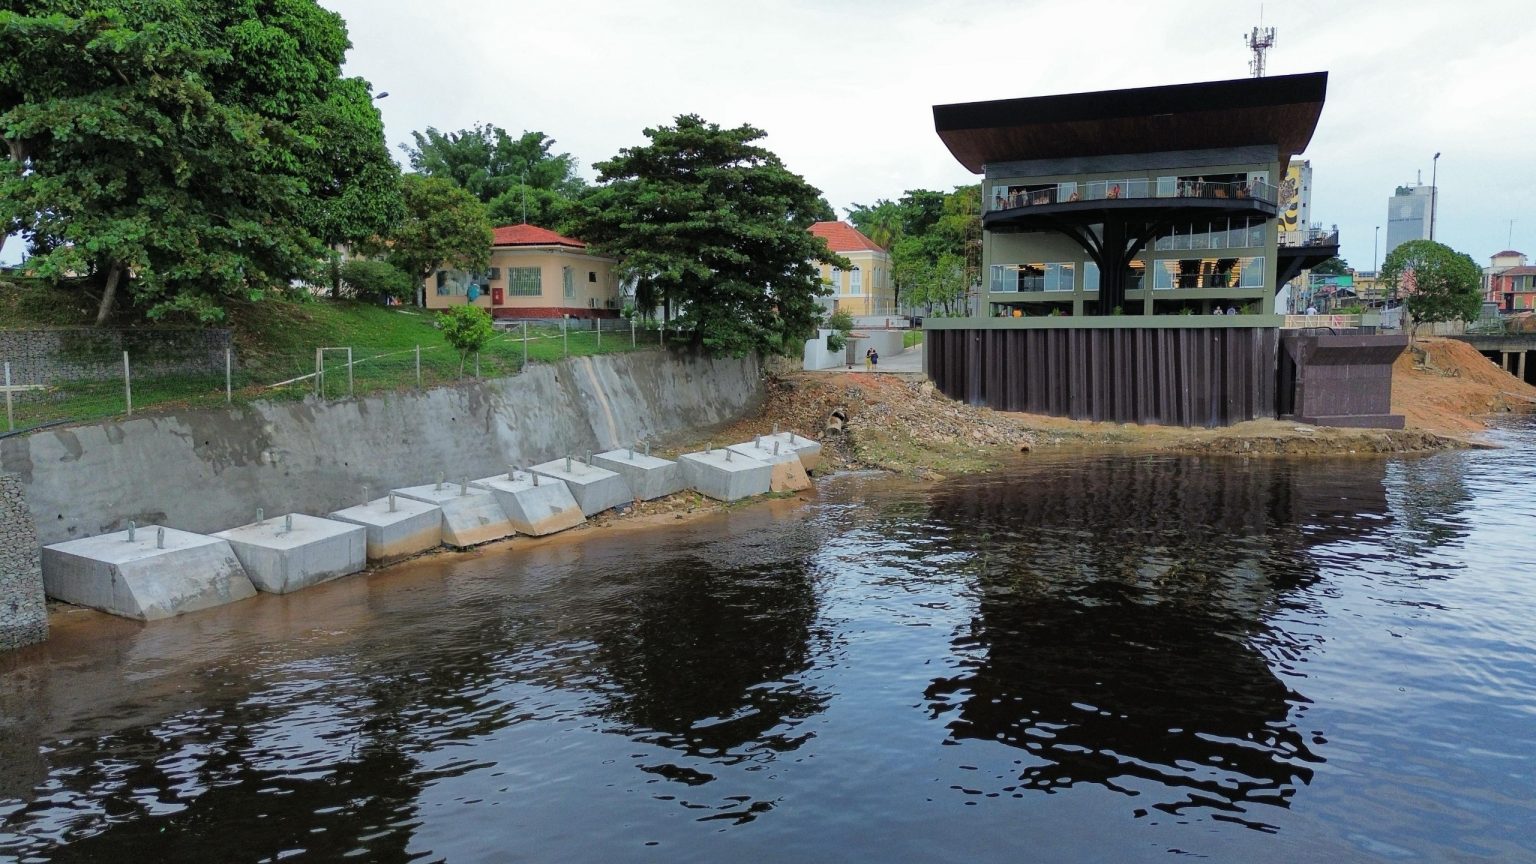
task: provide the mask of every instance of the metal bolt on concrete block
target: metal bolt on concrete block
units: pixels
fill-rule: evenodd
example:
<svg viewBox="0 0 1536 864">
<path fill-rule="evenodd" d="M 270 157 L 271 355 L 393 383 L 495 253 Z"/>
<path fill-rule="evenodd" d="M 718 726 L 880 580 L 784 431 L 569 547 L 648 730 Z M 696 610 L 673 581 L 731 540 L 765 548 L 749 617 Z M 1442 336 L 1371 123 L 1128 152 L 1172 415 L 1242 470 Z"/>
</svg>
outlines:
<svg viewBox="0 0 1536 864">
<path fill-rule="evenodd" d="M 127 537 L 126 542 L 130 543 L 135 542 L 136 527 L 137 527 L 135 522 L 130 520 L 127 526 Z"/>
<path fill-rule="evenodd" d="M 162 526 L 157 529 L 157 535 L 156 539 L 157 549 L 165 549 L 165 530 Z"/>
<path fill-rule="evenodd" d="M 444 480 L 444 473 L 439 471 L 437 478 L 435 489 L 435 491 L 441 491 L 443 486 Z"/>
<path fill-rule="evenodd" d="M 780 452 L 780 442 L 775 440 L 773 450 L 773 455 L 778 456 Z"/>
<path fill-rule="evenodd" d="M 568 473 L 572 472 L 572 457 L 568 454 L 565 460 L 565 471 Z"/>
<path fill-rule="evenodd" d="M 293 530 L 293 514 L 288 514 L 285 518 L 285 522 L 284 533 L 291 533 Z"/>
<path fill-rule="evenodd" d="M 256 524 L 261 525 L 264 521 L 264 508 L 256 508 Z"/>
<path fill-rule="evenodd" d="M 468 483 L 467 478 L 461 478 L 459 495 L 462 497 L 468 495 Z"/>
<path fill-rule="evenodd" d="M 388 500 L 388 508 L 389 512 L 396 512 L 397 508 L 396 497 L 393 491 L 389 493 Z"/>
</svg>

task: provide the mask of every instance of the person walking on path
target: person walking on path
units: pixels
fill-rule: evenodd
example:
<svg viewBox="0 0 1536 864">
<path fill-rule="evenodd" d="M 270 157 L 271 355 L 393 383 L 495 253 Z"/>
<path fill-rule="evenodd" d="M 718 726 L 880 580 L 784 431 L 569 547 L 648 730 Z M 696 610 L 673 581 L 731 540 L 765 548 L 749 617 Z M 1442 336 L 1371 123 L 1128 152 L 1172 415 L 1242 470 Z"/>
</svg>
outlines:
<svg viewBox="0 0 1536 864">
<path fill-rule="evenodd" d="M 876 372 L 878 367 L 879 357 L 878 351 L 872 347 L 869 350 L 869 354 L 870 372 Z"/>
<path fill-rule="evenodd" d="M 873 371 L 873 359 L 872 359 L 874 348 L 867 348 L 865 356 L 866 372 L 869 372 Z"/>
</svg>

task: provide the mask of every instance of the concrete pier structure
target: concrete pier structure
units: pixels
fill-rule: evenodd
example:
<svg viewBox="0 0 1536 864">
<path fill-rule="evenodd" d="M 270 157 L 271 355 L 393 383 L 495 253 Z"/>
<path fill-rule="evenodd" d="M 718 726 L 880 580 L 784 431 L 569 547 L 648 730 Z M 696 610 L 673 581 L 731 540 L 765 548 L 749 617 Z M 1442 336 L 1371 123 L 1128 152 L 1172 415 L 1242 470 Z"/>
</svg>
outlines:
<svg viewBox="0 0 1536 864">
<path fill-rule="evenodd" d="M 727 502 L 768 493 L 772 483 L 772 466 L 764 462 L 734 453 L 725 449 L 715 449 L 707 451 L 680 455 L 678 463 L 686 485 L 711 498 Z"/>
<path fill-rule="evenodd" d="M 652 500 L 676 493 L 684 488 L 681 472 L 676 462 L 659 458 L 632 449 L 618 449 L 595 455 L 593 459 L 593 466 L 614 472 L 622 477 L 636 500 Z"/>
<path fill-rule="evenodd" d="M 442 544 L 456 548 L 464 548 L 498 540 L 515 534 L 516 530 L 495 495 L 487 489 L 456 482 L 410 487 L 394 490 L 398 496 L 436 505 L 441 509 Z"/>
<path fill-rule="evenodd" d="M 799 455 L 793 450 L 781 446 L 777 455 L 773 453 L 772 443 L 763 439 L 732 445 L 728 448 L 734 453 L 744 457 L 767 463 L 771 469 L 770 492 L 787 492 L 804 490 L 811 487 L 810 479 Z"/>
<path fill-rule="evenodd" d="M 214 536 L 227 541 L 257 588 L 268 593 L 289 593 L 364 570 L 366 563 L 366 529 L 359 525 L 294 513 L 218 532 Z"/>
<path fill-rule="evenodd" d="M 138 620 L 156 620 L 215 607 L 255 596 L 256 590 L 229 543 L 222 539 L 151 525 L 145 527 L 54 544 L 42 549 L 42 570 L 47 595 L 63 601 Z"/>
<path fill-rule="evenodd" d="M 32 515 L 27 507 L 23 486 L 18 476 L 0 473 L 0 652 L 46 640 L 48 633 L 48 620 L 37 533 Z"/>
<path fill-rule="evenodd" d="M 518 471 L 472 481 L 472 486 L 488 490 L 494 494 L 512 525 L 520 533 L 532 536 L 543 536 L 572 528 L 585 522 L 584 512 L 564 482 L 535 476 L 525 471 Z"/>
<path fill-rule="evenodd" d="M 774 442 L 778 442 L 780 453 L 786 448 L 795 452 L 800 458 L 802 464 L 807 472 L 813 472 L 818 466 L 822 457 L 822 445 L 817 441 L 792 432 L 784 432 L 762 436 L 761 441 L 764 448 L 771 452 Z"/>
<path fill-rule="evenodd" d="M 393 495 L 389 495 L 358 505 L 330 513 L 330 518 L 364 526 L 366 530 L 368 561 L 376 563 L 386 563 L 399 560 L 439 546 L 442 541 L 442 509 L 433 504 Z"/>
<path fill-rule="evenodd" d="M 563 458 L 533 466 L 529 469 L 540 476 L 565 483 L 584 514 L 589 517 L 612 508 L 632 503 L 636 498 L 622 476 L 615 472 L 571 458 Z"/>
</svg>

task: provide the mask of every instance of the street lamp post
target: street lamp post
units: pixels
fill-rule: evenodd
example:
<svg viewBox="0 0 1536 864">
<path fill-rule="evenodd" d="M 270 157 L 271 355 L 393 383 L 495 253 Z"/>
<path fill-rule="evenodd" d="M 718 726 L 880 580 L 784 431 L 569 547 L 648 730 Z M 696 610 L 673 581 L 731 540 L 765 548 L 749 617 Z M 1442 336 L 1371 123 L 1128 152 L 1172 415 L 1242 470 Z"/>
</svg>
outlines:
<svg viewBox="0 0 1536 864">
<path fill-rule="evenodd" d="M 1373 273 L 1379 273 L 1378 261 L 1379 239 L 1380 225 L 1375 226 L 1375 235 L 1373 241 Z"/>
<path fill-rule="evenodd" d="M 1437 172 L 1438 160 L 1441 156 L 1441 152 L 1436 152 L 1433 157 L 1432 164 L 1432 174 L 1431 209 L 1429 229 L 1429 240 L 1434 242 L 1435 234 L 1435 227 L 1438 199 Z"/>
</svg>

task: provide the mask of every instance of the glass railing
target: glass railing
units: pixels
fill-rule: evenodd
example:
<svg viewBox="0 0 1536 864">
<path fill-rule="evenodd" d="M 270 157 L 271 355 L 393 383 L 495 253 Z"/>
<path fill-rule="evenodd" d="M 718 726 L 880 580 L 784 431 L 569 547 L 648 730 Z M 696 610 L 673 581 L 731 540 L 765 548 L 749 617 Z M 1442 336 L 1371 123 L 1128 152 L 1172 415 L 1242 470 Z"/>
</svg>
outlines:
<svg viewBox="0 0 1536 864">
<path fill-rule="evenodd" d="M 997 190 L 989 204 L 989 211 L 1027 208 L 1034 206 L 1125 199 L 1151 199 L 1196 198 L 1215 200 L 1234 200 L 1253 199 L 1272 205 L 1278 203 L 1277 187 L 1262 181 L 1208 181 L 1197 178 L 1164 178 L 1157 180 L 1142 178 L 1069 182 L 1036 186 L 1017 186 Z"/>
<path fill-rule="evenodd" d="M 1339 230 L 1336 227 L 1328 231 L 1320 228 L 1310 228 L 1302 230 L 1279 232 L 1278 243 L 1279 247 L 1288 247 L 1329 246 L 1338 245 L 1339 239 Z"/>
</svg>

